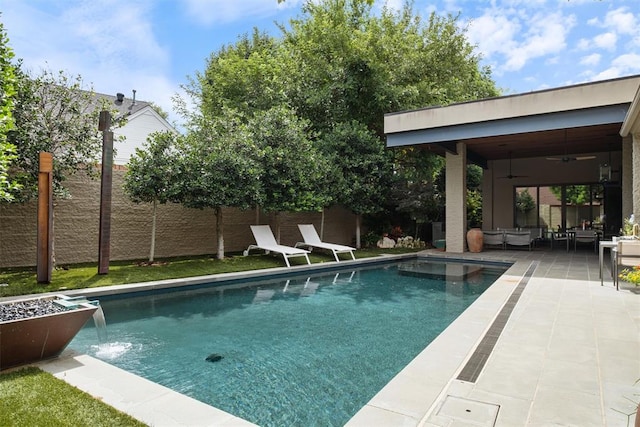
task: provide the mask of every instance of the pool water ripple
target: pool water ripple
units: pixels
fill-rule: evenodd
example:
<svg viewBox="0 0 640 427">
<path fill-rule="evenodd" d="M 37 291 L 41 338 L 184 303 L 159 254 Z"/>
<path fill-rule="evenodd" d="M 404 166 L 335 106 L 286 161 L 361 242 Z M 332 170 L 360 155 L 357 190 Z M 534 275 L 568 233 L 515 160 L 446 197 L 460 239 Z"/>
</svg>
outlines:
<svg viewBox="0 0 640 427">
<path fill-rule="evenodd" d="M 184 291 L 100 302 L 106 316 L 109 339 L 123 348 L 129 343 L 130 347 L 119 354 L 107 356 L 96 350 L 96 331 L 88 326 L 71 342 L 71 347 L 262 426 L 342 426 L 489 286 L 504 270 L 487 268 L 482 277 L 466 283 L 400 275 L 396 266 L 387 265 L 383 268 L 364 269 L 342 275 L 350 280 L 335 283 L 335 274 L 240 286 L 213 287 L 192 292 Z M 205 361 L 207 356 L 214 353 L 223 357 L 215 362 Z"/>
</svg>

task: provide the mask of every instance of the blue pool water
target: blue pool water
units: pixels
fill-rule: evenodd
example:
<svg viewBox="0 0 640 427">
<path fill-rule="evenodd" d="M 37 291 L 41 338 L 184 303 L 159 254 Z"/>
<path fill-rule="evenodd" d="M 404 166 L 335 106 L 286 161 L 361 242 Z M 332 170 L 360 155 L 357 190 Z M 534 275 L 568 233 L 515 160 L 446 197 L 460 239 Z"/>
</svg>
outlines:
<svg viewBox="0 0 640 427">
<path fill-rule="evenodd" d="M 108 343 L 99 345 L 95 328 L 88 324 L 72 342 L 71 347 L 262 426 L 342 426 L 505 271 L 500 267 L 471 268 L 467 278 L 454 272 L 446 279 L 443 264 L 427 264 L 423 261 L 410 261 L 381 267 L 265 282 L 254 282 L 101 301 L 107 324 Z M 205 361 L 212 353 L 223 357 L 217 362 Z"/>
</svg>

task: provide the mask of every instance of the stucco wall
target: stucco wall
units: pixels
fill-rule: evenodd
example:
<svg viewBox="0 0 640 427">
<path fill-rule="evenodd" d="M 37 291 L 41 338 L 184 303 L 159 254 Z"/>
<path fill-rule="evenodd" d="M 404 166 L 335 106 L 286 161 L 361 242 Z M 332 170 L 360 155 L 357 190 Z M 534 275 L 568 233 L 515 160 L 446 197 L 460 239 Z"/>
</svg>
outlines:
<svg viewBox="0 0 640 427">
<path fill-rule="evenodd" d="M 82 174 L 71 178 L 68 186 L 73 198 L 56 202 L 54 210 L 54 247 L 57 265 L 85 262 L 97 262 L 98 248 L 100 181 L 90 179 Z M 155 257 L 163 257 L 214 254 L 217 250 L 217 241 L 214 212 L 210 209 L 205 210 L 189 209 L 175 204 L 159 205 L 157 223 Z M 111 238 L 111 260 L 147 259 L 149 253 L 151 230 L 151 204 L 135 204 L 129 201 L 122 191 L 124 170 L 114 170 L 113 179 Z M 0 267 L 34 266 L 36 262 L 36 202 L 25 204 L 0 204 Z M 259 219 L 260 223 L 271 224 L 275 233 L 272 215 L 261 213 L 257 216 L 255 210 L 245 211 L 234 209 L 224 209 L 224 224 L 225 252 L 241 251 L 254 242 L 249 227 Z M 355 235 L 355 217 L 343 208 L 332 208 L 325 212 L 325 241 L 352 245 Z M 281 244 L 292 245 L 301 239 L 296 223 L 314 223 L 320 233 L 321 213 L 289 214 L 280 214 Z"/>
</svg>

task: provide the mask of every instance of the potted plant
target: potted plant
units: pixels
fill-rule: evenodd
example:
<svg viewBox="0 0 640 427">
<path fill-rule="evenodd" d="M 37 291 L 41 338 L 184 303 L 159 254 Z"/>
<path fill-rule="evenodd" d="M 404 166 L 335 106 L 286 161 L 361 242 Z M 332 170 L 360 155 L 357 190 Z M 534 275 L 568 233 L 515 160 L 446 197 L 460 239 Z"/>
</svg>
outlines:
<svg viewBox="0 0 640 427">
<path fill-rule="evenodd" d="M 97 302 L 90 302 L 83 298 L 74 298 L 63 295 L 56 295 L 47 297 L 18 300 L 0 303 L 0 370 L 59 356 L 69 343 L 88 320 L 100 308 Z"/>
</svg>

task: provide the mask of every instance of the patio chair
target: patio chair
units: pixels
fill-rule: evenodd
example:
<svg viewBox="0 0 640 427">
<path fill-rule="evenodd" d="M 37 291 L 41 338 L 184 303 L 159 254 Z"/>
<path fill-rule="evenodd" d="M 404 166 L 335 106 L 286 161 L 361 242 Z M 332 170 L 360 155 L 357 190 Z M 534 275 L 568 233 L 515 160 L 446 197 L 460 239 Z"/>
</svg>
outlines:
<svg viewBox="0 0 640 427">
<path fill-rule="evenodd" d="M 566 246 L 566 250 L 568 253 L 569 249 L 569 237 L 567 233 L 563 231 L 559 231 L 555 232 L 555 231 L 551 233 L 551 249 L 553 249 L 556 244 L 562 244 L 564 241 L 564 246 Z"/>
<path fill-rule="evenodd" d="M 574 241 L 574 252 L 576 249 L 578 243 L 589 243 L 593 245 L 594 253 L 597 251 L 597 233 L 593 230 L 575 230 Z"/>
<path fill-rule="evenodd" d="M 532 247 L 533 240 L 529 231 L 506 231 L 505 234 L 505 247 L 510 245 L 517 246 L 527 246 L 530 251 Z"/>
<path fill-rule="evenodd" d="M 251 225 L 250 227 L 256 241 L 256 245 L 249 245 L 247 249 L 243 252 L 244 257 L 248 255 L 251 249 L 261 249 L 265 251 L 265 253 L 273 252 L 282 254 L 286 263 L 287 267 L 290 267 L 289 258 L 300 256 L 304 256 L 308 264 L 311 264 L 308 255 L 309 251 L 293 247 L 278 244 L 269 226 L 267 225 Z"/>
<path fill-rule="evenodd" d="M 335 259 L 338 263 L 340 260 L 338 256 L 339 253 L 349 253 L 354 261 L 355 257 L 353 251 L 357 250 L 355 248 L 343 245 L 324 242 L 321 240 L 312 224 L 299 224 L 298 227 L 302 235 L 304 242 L 298 242 L 295 244 L 295 248 L 300 247 L 317 248 L 329 250 L 333 253 Z"/>
<path fill-rule="evenodd" d="M 613 265 L 614 267 L 614 279 L 616 290 L 619 290 L 619 275 L 621 267 L 629 267 L 640 266 L 640 241 L 636 240 L 619 240 L 617 245 L 612 252 L 615 261 Z"/>
<path fill-rule="evenodd" d="M 483 229 L 483 246 L 499 246 L 503 249 L 505 248 L 504 233 L 503 231 L 495 230 L 490 230 L 484 231 Z"/>
</svg>

